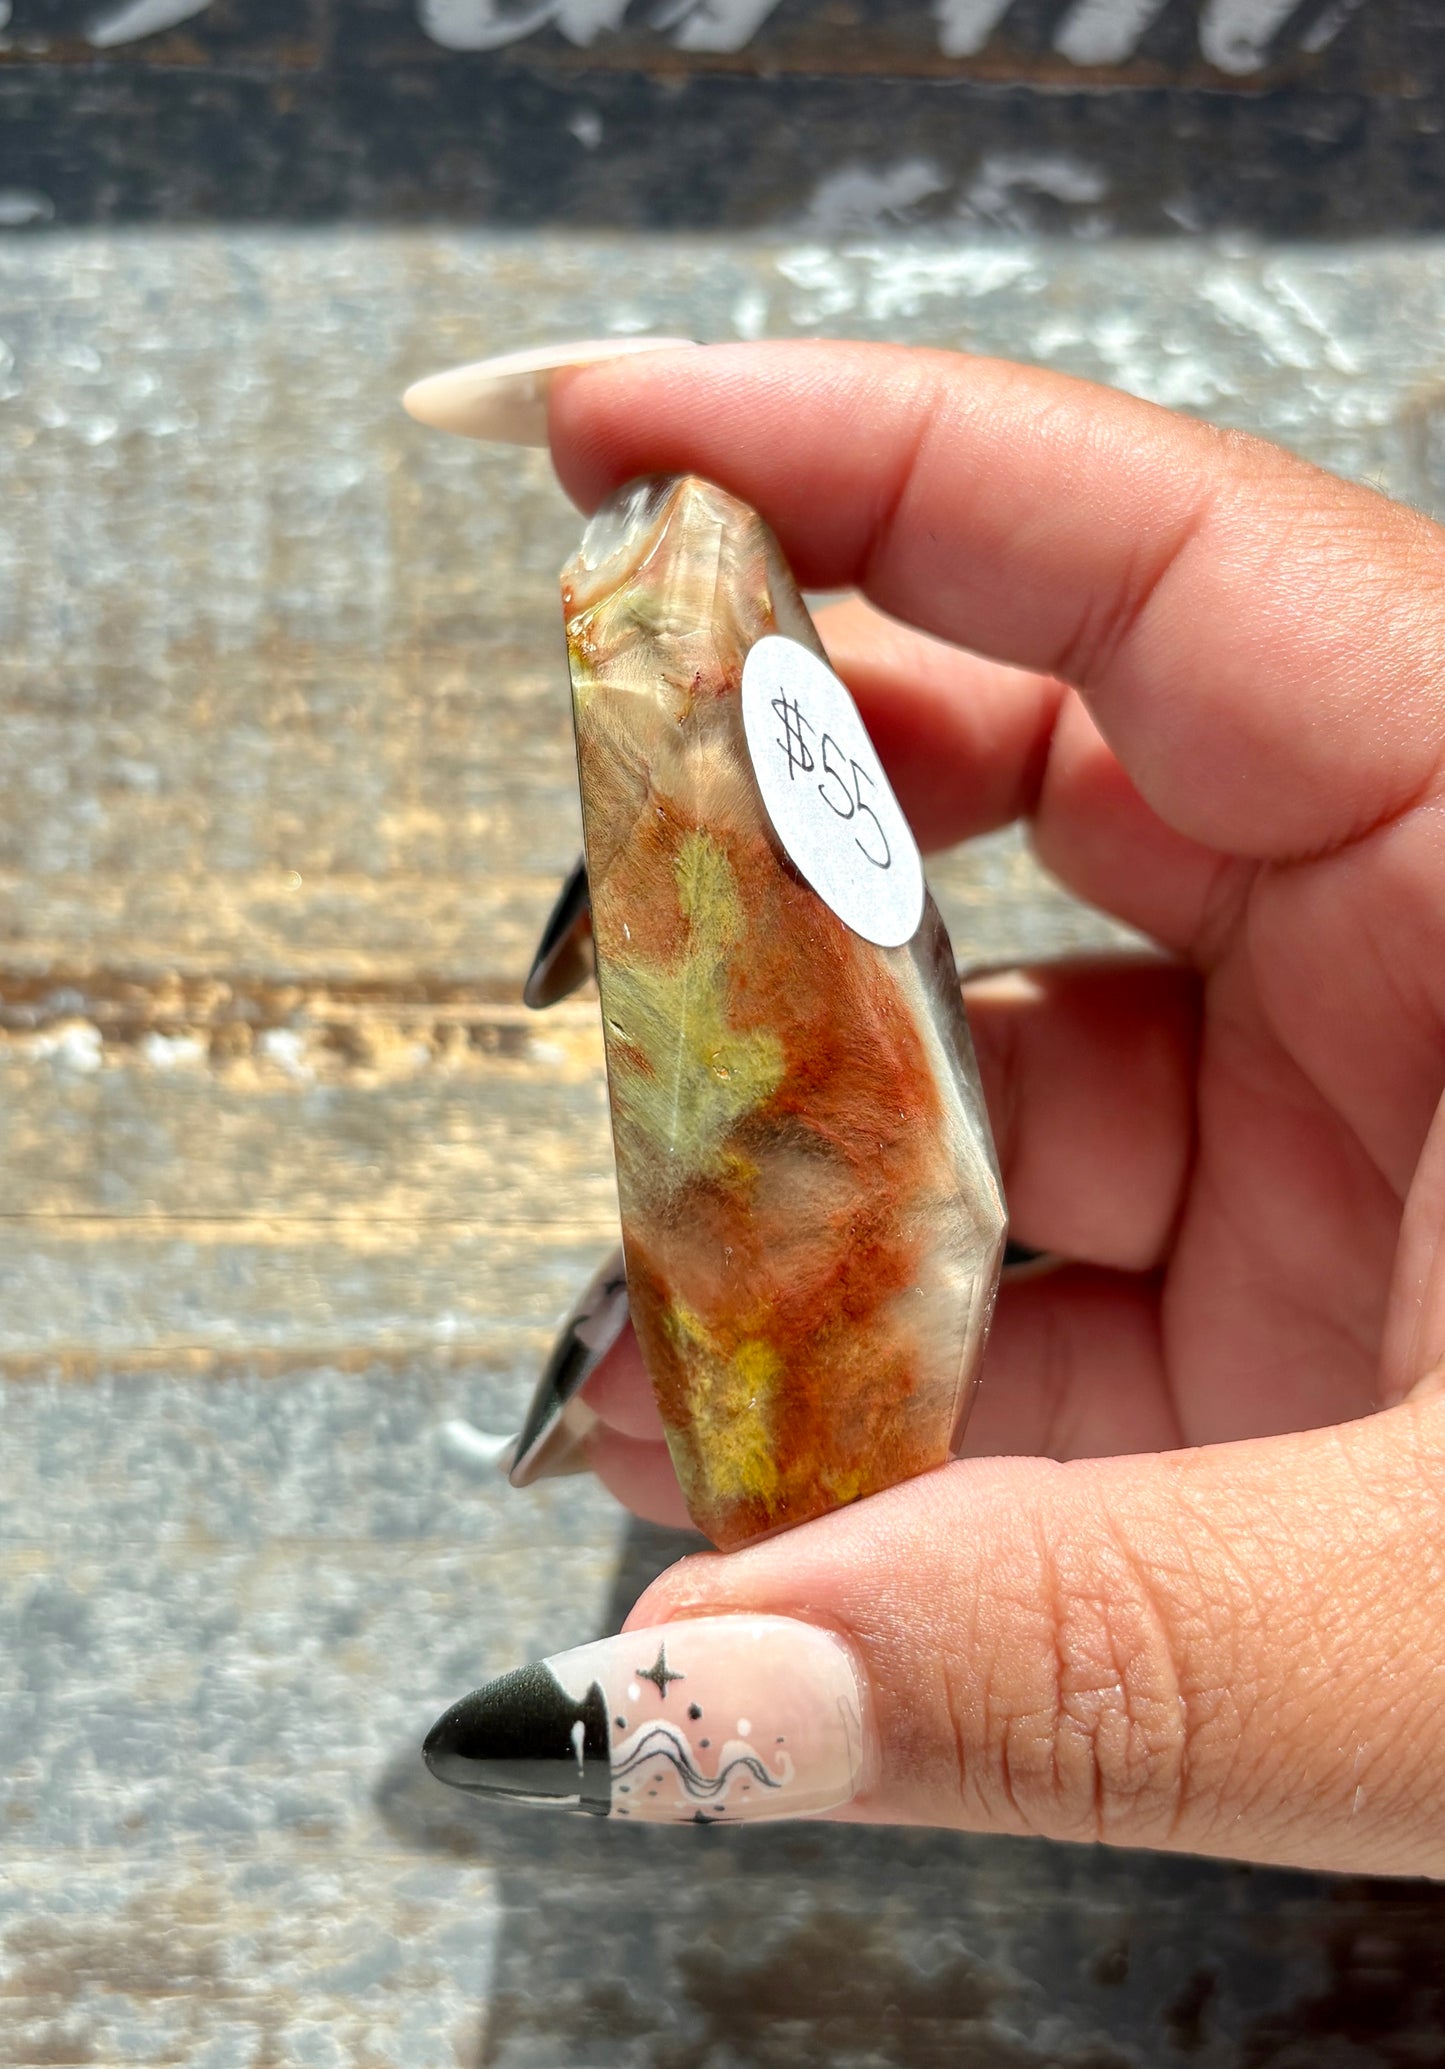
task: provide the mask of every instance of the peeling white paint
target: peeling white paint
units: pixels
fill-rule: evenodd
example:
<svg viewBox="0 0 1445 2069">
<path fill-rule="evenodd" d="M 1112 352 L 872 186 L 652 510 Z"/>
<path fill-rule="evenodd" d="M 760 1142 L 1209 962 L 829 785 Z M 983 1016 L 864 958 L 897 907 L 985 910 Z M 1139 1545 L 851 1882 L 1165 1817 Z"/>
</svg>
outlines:
<svg viewBox="0 0 1445 2069">
<path fill-rule="evenodd" d="M 48 197 L 29 190 L 6 189 L 0 191 L 0 229 L 21 227 L 34 222 L 51 220 L 55 214 L 54 204 Z"/>
<path fill-rule="evenodd" d="M 568 130 L 587 151 L 595 150 L 601 143 L 604 131 L 603 119 L 596 109 L 580 109 L 573 114 L 567 124 Z"/>
<path fill-rule="evenodd" d="M 1305 30 L 1300 39 L 1300 49 L 1309 54 L 1316 54 L 1330 44 L 1361 5 L 1361 0 L 1335 0 L 1335 4 L 1325 9 Z"/>
<path fill-rule="evenodd" d="M 784 298 L 783 321 L 805 331 L 851 316 L 859 297 L 852 268 L 837 252 L 825 247 L 803 246 L 778 258 L 777 272 L 796 292 Z"/>
<path fill-rule="evenodd" d="M 778 254 L 776 272 L 792 291 L 775 299 L 773 326 L 778 333 L 789 327 L 810 331 L 829 324 L 862 322 L 894 328 L 900 320 L 917 318 L 929 302 L 979 301 L 1025 282 L 1043 282 L 1037 247 L 1004 249 L 997 242 L 958 249 L 889 238 L 877 243 L 852 245 L 844 252 L 826 246 L 801 246 Z M 941 343 L 957 335 L 956 323 L 946 318 L 947 330 L 932 333 Z"/>
<path fill-rule="evenodd" d="M 918 318 L 930 301 L 980 300 L 1015 284 L 1036 270 L 1036 259 L 1028 253 L 987 247 L 947 251 L 900 248 L 891 243 L 851 254 L 859 263 L 864 282 L 858 307 L 867 322 L 888 325 Z"/>
<path fill-rule="evenodd" d="M 139 1045 L 140 1053 L 153 1069 L 165 1071 L 205 1064 L 208 1056 L 208 1045 L 204 1038 L 194 1035 L 168 1035 L 153 1029 L 145 1035 Z"/>
<path fill-rule="evenodd" d="M 112 8 L 94 20 L 85 33 L 93 47 L 105 49 L 130 43 L 167 30 L 205 11 L 212 0 L 122 0 L 122 4 Z"/>
<path fill-rule="evenodd" d="M 1226 271 L 1204 281 L 1199 290 L 1201 299 L 1239 332 L 1255 338 L 1275 365 L 1313 373 L 1323 364 L 1345 373 L 1357 371 L 1353 360 L 1336 341 L 1330 327 L 1305 290 L 1270 270 L 1259 280 Z"/>
<path fill-rule="evenodd" d="M 768 316 L 768 297 L 759 286 L 746 288 L 735 300 L 731 313 L 732 326 L 735 334 L 739 339 L 754 340 L 761 338 L 766 332 Z"/>
<path fill-rule="evenodd" d="M 1170 0 L 1076 0 L 1057 28 L 1053 46 L 1072 62 L 1082 65 L 1118 64 L 1133 55 L 1146 30 L 1164 11 Z"/>
<path fill-rule="evenodd" d="M 1267 62 L 1273 38 L 1298 6 L 1298 0 L 1207 0 L 1200 17 L 1199 34 L 1200 50 L 1207 61 L 1221 71 L 1241 76 L 1262 69 Z"/>
<path fill-rule="evenodd" d="M 309 1082 L 315 1075 L 314 1069 L 307 1056 L 307 1043 L 304 1034 L 296 1030 L 285 1028 L 274 1028 L 262 1032 L 256 1042 L 256 1051 L 268 1061 L 299 1082 Z"/>
<path fill-rule="evenodd" d="M 589 47 L 602 32 L 621 29 L 632 0 L 417 0 L 418 19 L 425 33 L 444 48 L 479 52 L 518 43 L 550 26 L 578 47 Z M 1053 47 L 1070 62 L 1083 66 L 1118 64 L 1132 58 L 1147 31 L 1171 4 L 1171 0 L 1072 0 L 1055 30 Z M 1204 0 L 1198 30 L 1201 52 L 1214 67 L 1239 76 L 1266 65 L 1272 41 L 1299 5 L 1299 0 Z M 743 50 L 777 9 L 780 0 L 657 0 L 646 26 L 669 37 L 675 48 L 694 53 L 733 53 Z M 983 51 L 1007 16 L 1013 0 L 931 0 L 940 48 L 945 57 L 970 57 Z M 211 0 L 127 0 L 90 32 L 97 44 L 132 40 L 201 11 Z M 1334 0 L 1302 32 L 1300 47 L 1313 53 L 1330 43 L 1363 0 Z M 0 0 L 0 28 L 8 12 L 9 0 Z"/>
<path fill-rule="evenodd" d="M 61 1022 L 32 1036 L 18 1038 L 12 1045 L 14 1052 L 38 1059 L 51 1059 L 72 1070 L 88 1073 L 100 1070 L 103 1059 L 103 1043 L 100 1029 L 89 1021 L 77 1019 Z"/>
<path fill-rule="evenodd" d="M 888 168 L 876 169 L 859 165 L 843 167 L 821 180 L 806 211 L 807 227 L 828 236 L 867 233 L 885 224 L 905 220 L 923 199 L 947 190 L 949 180 L 936 164 L 921 158 L 911 158 Z"/>
<path fill-rule="evenodd" d="M 513 0 L 418 0 L 418 20 L 425 33 L 445 48 L 469 52 L 500 48 L 525 39 L 549 24 L 579 48 L 589 46 L 602 31 L 619 28 L 630 0 L 525 0 L 519 5 Z"/>
<path fill-rule="evenodd" d="M 677 31 L 672 40 L 678 49 L 699 52 L 735 52 L 744 48 L 777 6 L 780 0 L 666 0 L 653 17 L 654 27 Z"/>
<path fill-rule="evenodd" d="M 934 13 L 938 26 L 939 48 L 945 56 L 970 56 L 982 51 L 1011 5 L 1013 0 L 935 0 Z"/>
<path fill-rule="evenodd" d="M 1099 170 L 1063 153 L 998 153 L 985 156 L 963 196 L 961 212 L 995 226 L 1017 229 L 1030 227 L 1027 196 L 1041 196 L 1073 206 L 1085 206 L 1100 201 L 1108 191 L 1107 177 Z"/>
<path fill-rule="evenodd" d="M 1267 268 L 1264 284 L 1282 305 L 1296 314 L 1306 330 L 1320 340 L 1324 362 L 1338 371 L 1352 376 L 1363 371 L 1360 361 L 1341 341 L 1327 311 L 1321 307 L 1318 297 L 1289 276 L 1286 264 L 1278 263 Z"/>
</svg>

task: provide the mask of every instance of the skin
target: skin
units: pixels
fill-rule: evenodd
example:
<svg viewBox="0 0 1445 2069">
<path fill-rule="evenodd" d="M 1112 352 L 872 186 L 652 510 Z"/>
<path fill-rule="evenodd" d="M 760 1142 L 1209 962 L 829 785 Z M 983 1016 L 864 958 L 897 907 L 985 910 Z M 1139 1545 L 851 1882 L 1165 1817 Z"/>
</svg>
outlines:
<svg viewBox="0 0 1445 2069">
<path fill-rule="evenodd" d="M 996 974 L 967 991 L 1017 1239 L 1069 1262 L 1005 1288 L 963 1461 L 747 1551 L 685 1559 L 647 1591 L 629 1624 L 732 1611 L 779 1613 L 825 1624 L 854 1645 L 869 1686 L 876 1770 L 850 1816 L 1171 1848 L 1342 1870 L 1445 1876 L 1445 777 L 1445 534 L 1421 517 L 1268 446 L 1051 373 L 950 354 L 809 342 L 690 350 L 592 368 L 557 381 L 550 424 L 557 468 L 583 508 L 643 471 L 699 471 L 763 511 L 805 586 L 859 591 L 820 623 L 925 845 L 941 846 L 1023 817 L 1045 864 L 1075 892 L 1155 938 L 1165 955 Z M 634 1345 L 626 1338 L 593 1383 L 598 1474 L 640 1514 L 680 1520 L 681 1508 Z"/>
</svg>

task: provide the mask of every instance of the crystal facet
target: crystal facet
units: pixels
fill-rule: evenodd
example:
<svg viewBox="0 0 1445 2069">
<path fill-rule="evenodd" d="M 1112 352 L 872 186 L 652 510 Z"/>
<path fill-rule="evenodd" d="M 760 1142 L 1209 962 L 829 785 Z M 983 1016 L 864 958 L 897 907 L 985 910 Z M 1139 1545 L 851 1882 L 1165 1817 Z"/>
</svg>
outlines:
<svg viewBox="0 0 1445 2069">
<path fill-rule="evenodd" d="M 743 665 L 756 641 L 776 633 L 823 654 L 799 592 L 763 520 L 729 495 L 693 477 L 633 483 L 599 511 L 563 581 L 595 948 L 602 1004 L 631 1312 L 691 1517 L 716 1544 L 729 1548 L 802 1521 L 947 1461 L 963 1425 L 988 1327 L 1005 1235 L 1002 1193 L 950 946 L 931 897 L 911 942 L 881 949 L 850 930 L 790 864 L 766 813 L 744 735 L 739 694 Z"/>
</svg>

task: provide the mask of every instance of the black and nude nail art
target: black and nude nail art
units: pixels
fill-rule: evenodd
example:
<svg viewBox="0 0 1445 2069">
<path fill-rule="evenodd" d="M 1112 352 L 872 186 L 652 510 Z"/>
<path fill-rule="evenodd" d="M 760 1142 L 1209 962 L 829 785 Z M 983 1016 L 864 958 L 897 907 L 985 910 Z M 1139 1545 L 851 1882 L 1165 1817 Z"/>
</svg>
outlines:
<svg viewBox="0 0 1445 2069">
<path fill-rule="evenodd" d="M 602 1640 L 502 1676 L 464 1698 L 442 1716 L 425 1741 L 424 1758 L 438 1779 L 477 1794 L 644 1822 L 708 1824 L 818 1815 L 849 1802 L 860 1788 L 864 1767 L 861 1687 L 851 1654 L 833 1634 L 788 1618 L 733 1615 L 684 1621 Z"/>
<path fill-rule="evenodd" d="M 580 1398 L 582 1388 L 620 1335 L 628 1317 L 627 1279 L 620 1246 L 600 1267 L 567 1318 L 536 1387 L 518 1435 L 504 1461 L 511 1485 L 522 1488 L 540 1479 L 585 1470 L 584 1440 L 598 1419 Z"/>
</svg>

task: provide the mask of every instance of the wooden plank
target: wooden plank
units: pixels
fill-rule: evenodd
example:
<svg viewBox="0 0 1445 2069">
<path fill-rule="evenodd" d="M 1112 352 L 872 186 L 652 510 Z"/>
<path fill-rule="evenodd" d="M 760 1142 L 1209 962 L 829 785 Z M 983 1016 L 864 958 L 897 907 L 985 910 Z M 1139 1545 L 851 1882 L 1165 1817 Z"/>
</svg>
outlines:
<svg viewBox="0 0 1445 2069">
<path fill-rule="evenodd" d="M 7 13 L 5 26 L 9 33 L 0 38 L 0 66 L 55 65 L 74 67 L 116 62 L 181 69 L 215 66 L 293 71 L 317 67 L 325 51 L 330 10 L 328 0 L 196 0 L 103 0 L 99 6 L 82 0 L 22 0 L 19 8 Z"/>
<path fill-rule="evenodd" d="M 1424 5 L 1301 7 L 1284 0 L 1056 0 L 1046 6 L 1008 0 L 681 0 L 653 7 L 617 0 L 342 0 L 312 0 L 300 18 L 279 0 L 239 7 L 234 0 L 117 0 L 99 10 L 87 0 L 19 0 L 15 28 L 2 55 L 13 65 L 118 65 L 162 69 L 386 70 L 405 64 L 514 59 L 550 69 L 637 69 L 654 73 L 732 70 L 777 74 L 962 77 L 1057 86 L 1180 85 L 1302 87 L 1347 83 L 1395 93 L 1419 76 L 1436 46 L 1434 14 Z"/>
<path fill-rule="evenodd" d="M 0 1255 L 0 1354 L 13 1354 L 21 1374 L 97 1350 L 111 1356 L 201 1350 L 282 1349 L 321 1358 L 359 1345 L 381 1347 L 485 1341 L 556 1323 L 617 1237 L 615 1219 L 499 1228 L 489 1220 L 374 1222 L 363 1216 L 329 1220 L 245 1215 L 161 1222 L 153 1232 L 134 1216 L 77 1220 L 22 1216 L 8 1225 Z"/>
<path fill-rule="evenodd" d="M 6 1059 L 0 1133 L 0 1214 L 43 1221 L 96 1219 L 159 1226 L 184 1220 L 348 1222 L 368 1226 L 463 1223 L 544 1230 L 552 1221 L 606 1225 L 615 1212 L 605 1100 L 595 1027 L 570 1014 L 568 1026 L 543 1035 L 516 1024 L 414 1020 L 406 1015 L 259 1031 L 246 1050 L 209 1067 L 201 1042 L 189 1031 L 142 1037 L 135 1053 L 92 1069 L 94 1050 L 81 1044 L 86 1022 L 68 1020 L 30 1040 L 44 1052 L 33 1061 Z M 516 1038 L 512 1059 L 499 1038 Z"/>
<path fill-rule="evenodd" d="M 1127 231 L 1171 238 L 1212 227 L 1308 237 L 1442 227 L 1442 133 L 1432 114 L 1445 78 L 1445 22 L 1428 0 L 853 0 L 318 0 L 301 12 L 277 0 L 16 0 L 9 34 L 0 34 L 0 183 L 6 222 L 403 221 L 683 229 L 797 226 L 820 203 L 865 213 L 875 226 L 966 221 L 1007 229 Z"/>
<path fill-rule="evenodd" d="M 556 1317 L 615 1229 L 594 1001 L 528 1016 L 519 980 L 577 828 L 554 578 L 577 527 L 539 460 L 428 440 L 394 410 L 406 377 L 523 337 L 653 325 L 716 335 L 850 330 L 1024 354 L 1264 430 L 1429 505 L 1445 491 L 1438 351 L 1445 273 L 1439 249 L 1256 253 L 829 239 L 785 243 L 389 236 L 64 237 L 0 247 L 7 496 L 0 514 L 0 1526 L 0 2064 L 391 2065 L 391 2069 L 714 2069 L 865 2057 L 881 2069 L 1119 2069 L 1187 2057 L 1204 2069 L 1321 2059 L 1422 2060 L 1440 2030 L 1441 1893 L 1076 1850 L 844 1828 L 620 1833 L 468 1804 L 424 1777 L 416 1743 L 438 1707 L 487 1672 L 609 1629 L 684 1541 L 628 1524 L 586 1479 L 509 1493 L 458 1426 L 513 1427 Z M 934 876 L 964 958 L 987 962 L 1118 942 L 1120 931 L 1061 896 L 1010 834 L 937 861 Z"/>
</svg>

